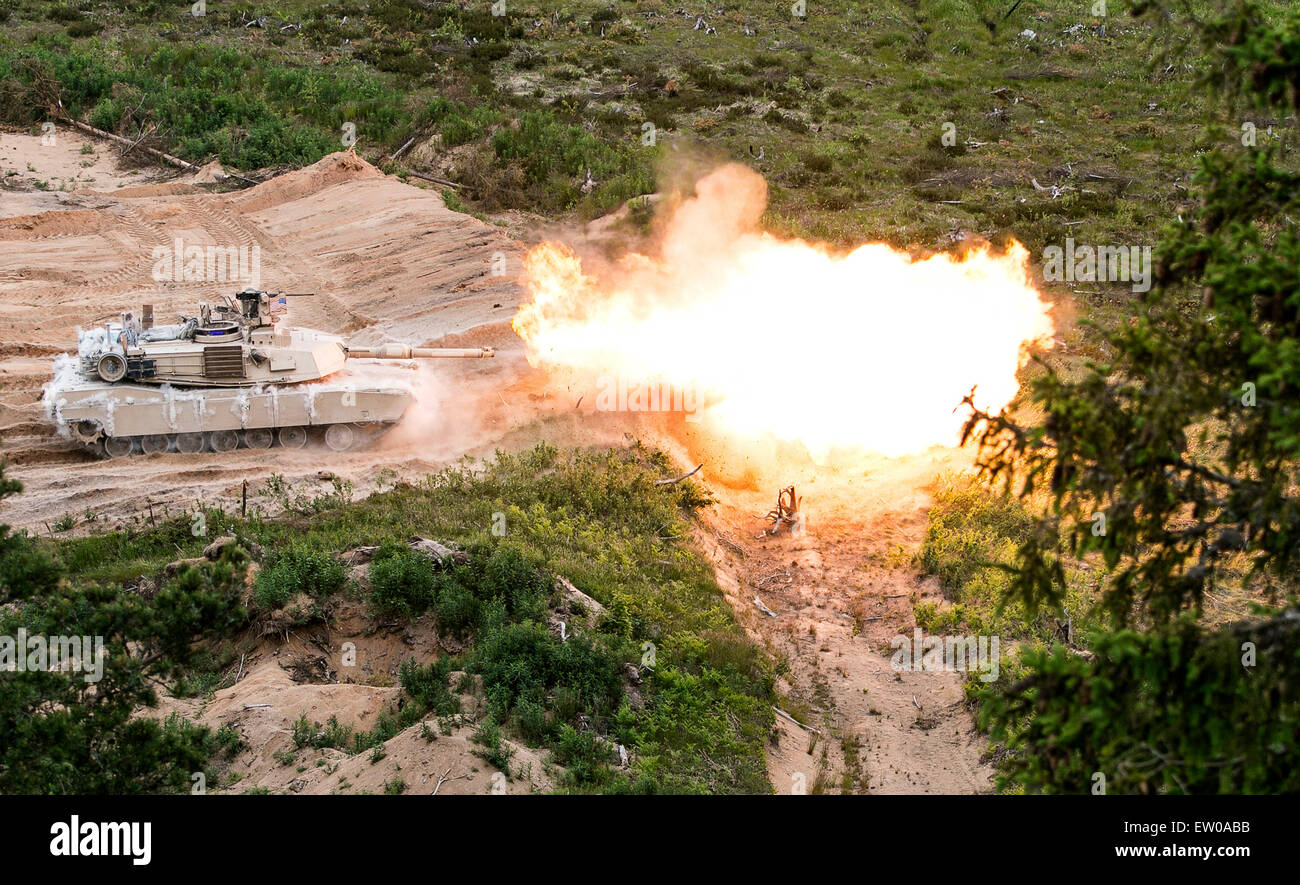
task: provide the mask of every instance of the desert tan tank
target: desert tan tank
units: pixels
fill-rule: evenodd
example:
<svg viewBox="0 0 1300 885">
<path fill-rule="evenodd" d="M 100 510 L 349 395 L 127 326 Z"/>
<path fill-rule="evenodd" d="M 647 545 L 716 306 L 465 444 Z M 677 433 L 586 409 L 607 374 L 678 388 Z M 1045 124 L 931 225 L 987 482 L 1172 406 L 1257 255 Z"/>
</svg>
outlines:
<svg viewBox="0 0 1300 885">
<path fill-rule="evenodd" d="M 221 305 L 202 304 L 198 317 L 183 317 L 179 324 L 154 326 L 148 304 L 139 318 L 125 313 L 119 321 L 79 332 L 78 354 L 57 360 L 54 380 L 45 387 L 45 412 L 66 436 L 111 457 L 134 454 L 224 452 L 237 448 L 304 447 L 315 437 L 336 452 L 366 444 L 398 421 L 414 399 L 412 372 L 383 375 L 362 369 L 373 361 L 493 357 L 491 348 L 414 348 L 391 343 L 374 347 L 351 346 L 340 336 L 289 326 L 282 321 L 290 295 L 245 289 Z"/>
</svg>

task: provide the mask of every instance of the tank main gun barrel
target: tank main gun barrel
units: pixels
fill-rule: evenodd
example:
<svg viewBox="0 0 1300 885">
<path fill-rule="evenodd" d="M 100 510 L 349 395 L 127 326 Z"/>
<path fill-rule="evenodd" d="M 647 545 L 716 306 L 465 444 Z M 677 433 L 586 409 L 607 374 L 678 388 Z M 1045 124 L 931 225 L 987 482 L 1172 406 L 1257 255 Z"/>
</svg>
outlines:
<svg viewBox="0 0 1300 885">
<path fill-rule="evenodd" d="M 491 358 L 495 356 L 493 348 L 478 347 L 470 348 L 414 348 L 400 344 L 385 344 L 373 347 L 365 347 L 347 346 L 346 351 L 347 358 L 386 359 L 396 360 L 407 359 L 459 358 L 464 359 Z"/>
</svg>

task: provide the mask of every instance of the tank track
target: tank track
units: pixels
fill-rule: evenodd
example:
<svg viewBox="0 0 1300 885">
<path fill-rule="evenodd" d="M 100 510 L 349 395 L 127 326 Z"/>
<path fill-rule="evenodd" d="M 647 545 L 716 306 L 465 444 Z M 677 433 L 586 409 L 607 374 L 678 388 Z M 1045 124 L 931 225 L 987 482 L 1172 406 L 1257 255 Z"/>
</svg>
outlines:
<svg viewBox="0 0 1300 885">
<path fill-rule="evenodd" d="M 231 452 L 237 449 L 268 450 L 275 448 L 293 450 L 320 447 L 339 453 L 360 449 L 373 442 L 394 426 L 388 423 L 363 424 L 355 423 L 340 423 L 327 425 L 282 427 L 277 429 L 224 430 L 117 437 L 102 434 L 91 440 L 75 432 L 73 436 L 86 448 L 103 458 L 120 458 L 169 453 L 190 454 Z"/>
</svg>

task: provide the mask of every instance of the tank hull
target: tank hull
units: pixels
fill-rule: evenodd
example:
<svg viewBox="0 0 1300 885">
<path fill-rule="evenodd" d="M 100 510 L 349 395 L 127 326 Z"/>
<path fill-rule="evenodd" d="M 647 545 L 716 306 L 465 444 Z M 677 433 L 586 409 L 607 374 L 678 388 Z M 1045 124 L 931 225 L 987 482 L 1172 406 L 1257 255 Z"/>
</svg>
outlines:
<svg viewBox="0 0 1300 885">
<path fill-rule="evenodd" d="M 84 382 L 57 390 L 46 403 L 52 420 L 73 439 L 114 456 L 154 451 L 224 451 L 235 447 L 264 448 L 277 443 L 291 448 L 305 444 L 313 427 L 329 447 L 338 451 L 359 446 L 397 422 L 414 399 L 410 391 L 397 387 L 369 387 L 334 384 L 277 386 L 253 388 L 180 388 L 134 384 Z"/>
</svg>

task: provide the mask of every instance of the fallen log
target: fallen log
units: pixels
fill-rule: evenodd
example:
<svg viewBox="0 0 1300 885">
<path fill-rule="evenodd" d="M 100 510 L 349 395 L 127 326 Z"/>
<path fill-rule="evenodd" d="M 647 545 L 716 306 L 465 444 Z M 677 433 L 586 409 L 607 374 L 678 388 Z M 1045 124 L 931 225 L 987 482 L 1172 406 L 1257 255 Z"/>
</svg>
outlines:
<svg viewBox="0 0 1300 885">
<path fill-rule="evenodd" d="M 117 143 L 128 149 L 133 148 L 136 144 L 125 138 L 105 131 L 65 116 L 60 116 L 60 121 L 75 128 L 88 133 Z M 192 171 L 198 171 L 200 167 L 172 155 L 147 147 L 141 147 L 140 149 L 160 160 L 175 167 Z"/>
<path fill-rule="evenodd" d="M 771 708 L 780 716 L 788 721 L 805 730 L 813 733 L 820 734 L 820 730 L 802 723 L 786 712 L 774 706 Z"/>
<path fill-rule="evenodd" d="M 395 160 L 411 146 L 416 139 L 416 136 L 412 136 L 407 142 L 397 149 L 394 153 L 390 155 L 390 160 Z"/>
<path fill-rule="evenodd" d="M 417 178 L 457 189 L 464 189 L 465 186 L 451 181 L 422 173 L 412 170 L 408 170 L 408 174 Z"/>
<path fill-rule="evenodd" d="M 105 131 L 73 119 L 65 115 L 57 116 L 57 120 L 94 136 L 112 141 L 125 147 L 122 156 L 137 148 L 155 158 L 174 167 L 195 172 L 200 171 L 201 167 L 177 157 L 155 149 L 139 145 L 139 141 L 133 142 L 123 137 Z M 262 182 L 225 170 L 224 175 L 238 179 L 252 185 L 256 185 Z"/>
</svg>

